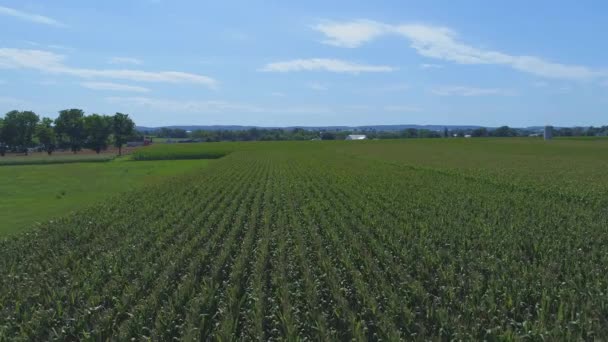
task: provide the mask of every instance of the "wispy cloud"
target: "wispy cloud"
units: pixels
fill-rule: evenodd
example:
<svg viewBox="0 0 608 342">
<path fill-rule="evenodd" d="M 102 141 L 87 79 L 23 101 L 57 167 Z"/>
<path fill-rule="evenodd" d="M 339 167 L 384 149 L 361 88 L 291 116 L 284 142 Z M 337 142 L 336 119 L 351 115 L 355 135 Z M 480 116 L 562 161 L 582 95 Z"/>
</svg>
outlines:
<svg viewBox="0 0 608 342">
<path fill-rule="evenodd" d="M 27 102 L 16 98 L 10 97 L 0 96 L 0 104 L 10 106 L 23 107 L 27 105 L 29 104 Z"/>
<path fill-rule="evenodd" d="M 555 63 L 535 56 L 509 54 L 502 52 L 480 48 L 461 42 L 456 32 L 447 27 L 419 24 L 390 25 L 369 20 L 356 20 L 348 22 L 326 22 L 313 27 L 328 37 L 324 43 L 336 46 L 353 48 L 385 35 L 397 35 L 405 38 L 410 42 L 410 46 L 419 54 L 426 57 L 461 64 L 487 64 L 508 66 L 516 70 L 547 78 L 578 80 L 585 80 L 608 77 L 608 69 L 599 70 L 584 66 Z"/>
<path fill-rule="evenodd" d="M 143 93 L 148 92 L 151 90 L 144 87 L 107 82 L 84 82 L 80 85 L 85 88 L 96 90 L 122 91 L 123 92 L 136 92 Z"/>
<path fill-rule="evenodd" d="M 373 88 L 374 91 L 383 93 L 394 92 L 403 92 L 408 90 L 411 88 L 410 85 L 406 84 L 390 84 L 388 85 L 380 86 Z"/>
<path fill-rule="evenodd" d="M 306 85 L 308 88 L 317 91 L 326 91 L 328 90 L 328 86 L 325 84 L 317 82 L 311 82 Z"/>
<path fill-rule="evenodd" d="M 0 48 L 0 68 L 23 69 L 31 69 L 53 74 L 63 74 L 87 79 L 94 78 L 105 78 L 147 82 L 186 83 L 202 84 L 208 87 L 213 88 L 217 86 L 217 81 L 212 78 L 206 76 L 184 72 L 170 71 L 152 72 L 148 71 L 125 69 L 91 69 L 70 67 L 64 63 L 65 56 L 57 54 L 52 52 L 39 50 L 28 50 L 9 48 Z"/>
<path fill-rule="evenodd" d="M 438 64 L 434 64 L 424 63 L 420 65 L 421 70 L 422 69 L 438 69 L 443 68 L 443 65 Z"/>
<path fill-rule="evenodd" d="M 31 46 L 33 46 L 39 48 L 44 48 L 56 50 L 60 50 L 70 52 L 74 51 L 75 49 L 71 47 L 58 44 L 44 44 L 37 42 L 31 41 L 27 41 L 27 40 L 23 42 Z"/>
<path fill-rule="evenodd" d="M 358 47 L 364 43 L 368 42 L 385 34 L 390 30 L 390 26 L 370 20 L 355 20 L 355 21 L 339 23 L 333 22 L 326 22 L 313 26 L 314 29 L 323 33 L 329 38 L 323 41 L 325 44 L 349 48 L 353 48 Z"/>
<path fill-rule="evenodd" d="M 113 57 L 108 60 L 108 63 L 113 64 L 123 64 L 140 65 L 144 63 L 139 59 L 130 57 Z"/>
<path fill-rule="evenodd" d="M 271 92 L 270 95 L 274 97 L 285 97 L 286 95 L 284 93 L 280 92 Z"/>
<path fill-rule="evenodd" d="M 35 83 L 42 86 L 51 86 L 59 84 L 59 82 L 55 80 L 51 79 L 45 79 L 37 81 L 33 82 Z"/>
<path fill-rule="evenodd" d="M 107 97 L 107 101 L 114 104 L 119 104 L 132 107 L 140 107 L 158 111 L 184 112 L 193 113 L 214 113 L 230 111 L 247 112 L 263 112 L 262 108 L 255 106 L 224 101 L 199 101 L 187 100 L 183 101 L 167 99 L 144 97 Z"/>
<path fill-rule="evenodd" d="M 315 105 L 263 106 L 251 104 L 217 100 L 202 101 L 198 100 L 183 100 L 137 96 L 135 97 L 106 97 L 105 101 L 119 107 L 123 107 L 126 110 L 134 112 L 140 111 L 180 113 L 185 114 L 217 114 L 221 113 L 228 114 L 237 113 L 241 114 L 246 113 L 256 114 L 279 115 L 302 115 L 306 114 L 315 115 L 327 115 L 339 113 L 378 113 L 380 112 L 393 113 L 419 112 L 423 110 L 417 106 L 403 105 L 369 106 L 370 105 L 352 105 L 337 106 Z"/>
<path fill-rule="evenodd" d="M 66 25 L 52 18 L 44 16 L 38 14 L 30 13 L 11 8 L 2 6 L 0 6 L 0 15 L 10 16 L 17 18 L 21 20 L 27 21 L 39 24 L 42 24 L 59 27 L 66 27 Z"/>
<path fill-rule="evenodd" d="M 356 74 L 364 72 L 390 72 L 397 69 L 389 66 L 360 64 L 352 62 L 335 59 L 315 58 L 311 59 L 299 59 L 270 63 L 263 67 L 260 71 L 271 72 L 283 72 L 306 71 L 326 71 L 338 73 L 349 73 Z"/>
<path fill-rule="evenodd" d="M 196 113 L 200 114 L 213 113 L 254 113 L 277 114 L 322 114 L 333 112 L 330 108 L 322 106 L 299 106 L 277 107 L 264 107 L 256 105 L 214 100 L 207 101 L 187 100 L 179 100 L 144 97 L 107 97 L 105 100 L 110 103 L 127 107 L 133 109 L 141 108 L 154 111 L 178 113 Z"/>
<path fill-rule="evenodd" d="M 486 96 L 490 95 L 503 96 L 512 96 L 516 94 L 512 90 L 496 88 L 483 88 L 464 86 L 442 86 L 440 87 L 436 87 L 430 90 L 432 93 L 437 95 L 444 96 L 463 96 L 467 97 L 476 96 Z"/>
</svg>

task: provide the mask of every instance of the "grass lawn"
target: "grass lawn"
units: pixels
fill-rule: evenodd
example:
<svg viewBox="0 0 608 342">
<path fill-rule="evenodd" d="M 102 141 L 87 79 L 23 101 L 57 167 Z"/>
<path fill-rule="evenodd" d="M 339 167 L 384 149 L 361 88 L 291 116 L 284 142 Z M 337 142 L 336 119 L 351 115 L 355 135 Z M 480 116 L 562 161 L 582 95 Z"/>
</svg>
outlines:
<svg viewBox="0 0 608 342">
<path fill-rule="evenodd" d="M 207 165 L 208 160 L 150 161 L 133 162 L 120 160 L 101 163 L 78 163 L 43 165 L 22 165 L 0 166 L 0 212 L 2 216 L 0 222 L 0 236 L 21 231 L 34 226 L 39 222 L 43 222 L 89 205 L 117 194 L 145 184 L 158 181 L 165 177 L 187 172 Z"/>
</svg>

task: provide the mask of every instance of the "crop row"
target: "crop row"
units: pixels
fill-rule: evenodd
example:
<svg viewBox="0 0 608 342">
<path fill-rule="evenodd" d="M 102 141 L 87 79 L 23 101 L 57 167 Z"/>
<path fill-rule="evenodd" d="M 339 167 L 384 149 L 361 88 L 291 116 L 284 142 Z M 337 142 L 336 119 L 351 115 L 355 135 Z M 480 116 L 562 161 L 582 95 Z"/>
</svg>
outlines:
<svg viewBox="0 0 608 342">
<path fill-rule="evenodd" d="M 498 186 L 453 173 L 403 167 L 397 164 L 354 157 L 329 150 L 289 149 L 277 145 L 272 149 L 234 152 L 197 173 L 175 178 L 48 224 L 41 229 L 0 242 L 0 340 L 95 339 L 203 340 L 208 339 L 308 340 L 489 339 L 600 339 L 608 334 L 608 255 L 604 247 L 608 241 L 606 209 L 569 201 L 562 196 Z"/>
</svg>

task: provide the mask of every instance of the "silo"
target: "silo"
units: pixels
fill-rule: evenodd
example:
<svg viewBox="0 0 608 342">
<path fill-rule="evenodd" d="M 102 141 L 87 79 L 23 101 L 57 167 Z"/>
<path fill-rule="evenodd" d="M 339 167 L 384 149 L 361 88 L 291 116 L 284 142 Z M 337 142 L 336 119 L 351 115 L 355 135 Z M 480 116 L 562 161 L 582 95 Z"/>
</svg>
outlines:
<svg viewBox="0 0 608 342">
<path fill-rule="evenodd" d="M 544 140 L 551 140 L 553 137 L 553 127 L 551 126 L 545 126 L 544 131 Z"/>
</svg>

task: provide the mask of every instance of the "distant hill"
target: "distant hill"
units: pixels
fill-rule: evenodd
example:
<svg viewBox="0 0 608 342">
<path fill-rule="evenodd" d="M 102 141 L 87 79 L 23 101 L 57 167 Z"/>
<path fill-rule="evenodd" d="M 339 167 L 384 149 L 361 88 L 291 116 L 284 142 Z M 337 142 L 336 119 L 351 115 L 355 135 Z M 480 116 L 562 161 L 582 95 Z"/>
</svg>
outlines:
<svg viewBox="0 0 608 342">
<path fill-rule="evenodd" d="M 213 131 L 221 130 L 236 131 L 247 130 L 252 128 L 275 129 L 290 129 L 301 128 L 313 131 L 325 131 L 348 130 L 352 131 L 361 130 L 390 131 L 398 131 L 411 128 L 418 129 L 426 129 L 434 131 L 441 131 L 445 128 L 452 130 L 464 130 L 480 128 L 485 126 L 467 125 L 419 125 L 402 124 L 398 125 L 376 125 L 354 126 L 298 126 L 276 127 L 247 126 L 233 125 L 180 125 L 156 127 L 148 127 L 138 126 L 135 128 L 139 131 L 144 131 L 153 132 L 162 128 L 181 129 L 188 131 L 202 130 Z M 487 128 L 492 129 L 492 127 L 488 127 Z"/>
</svg>

